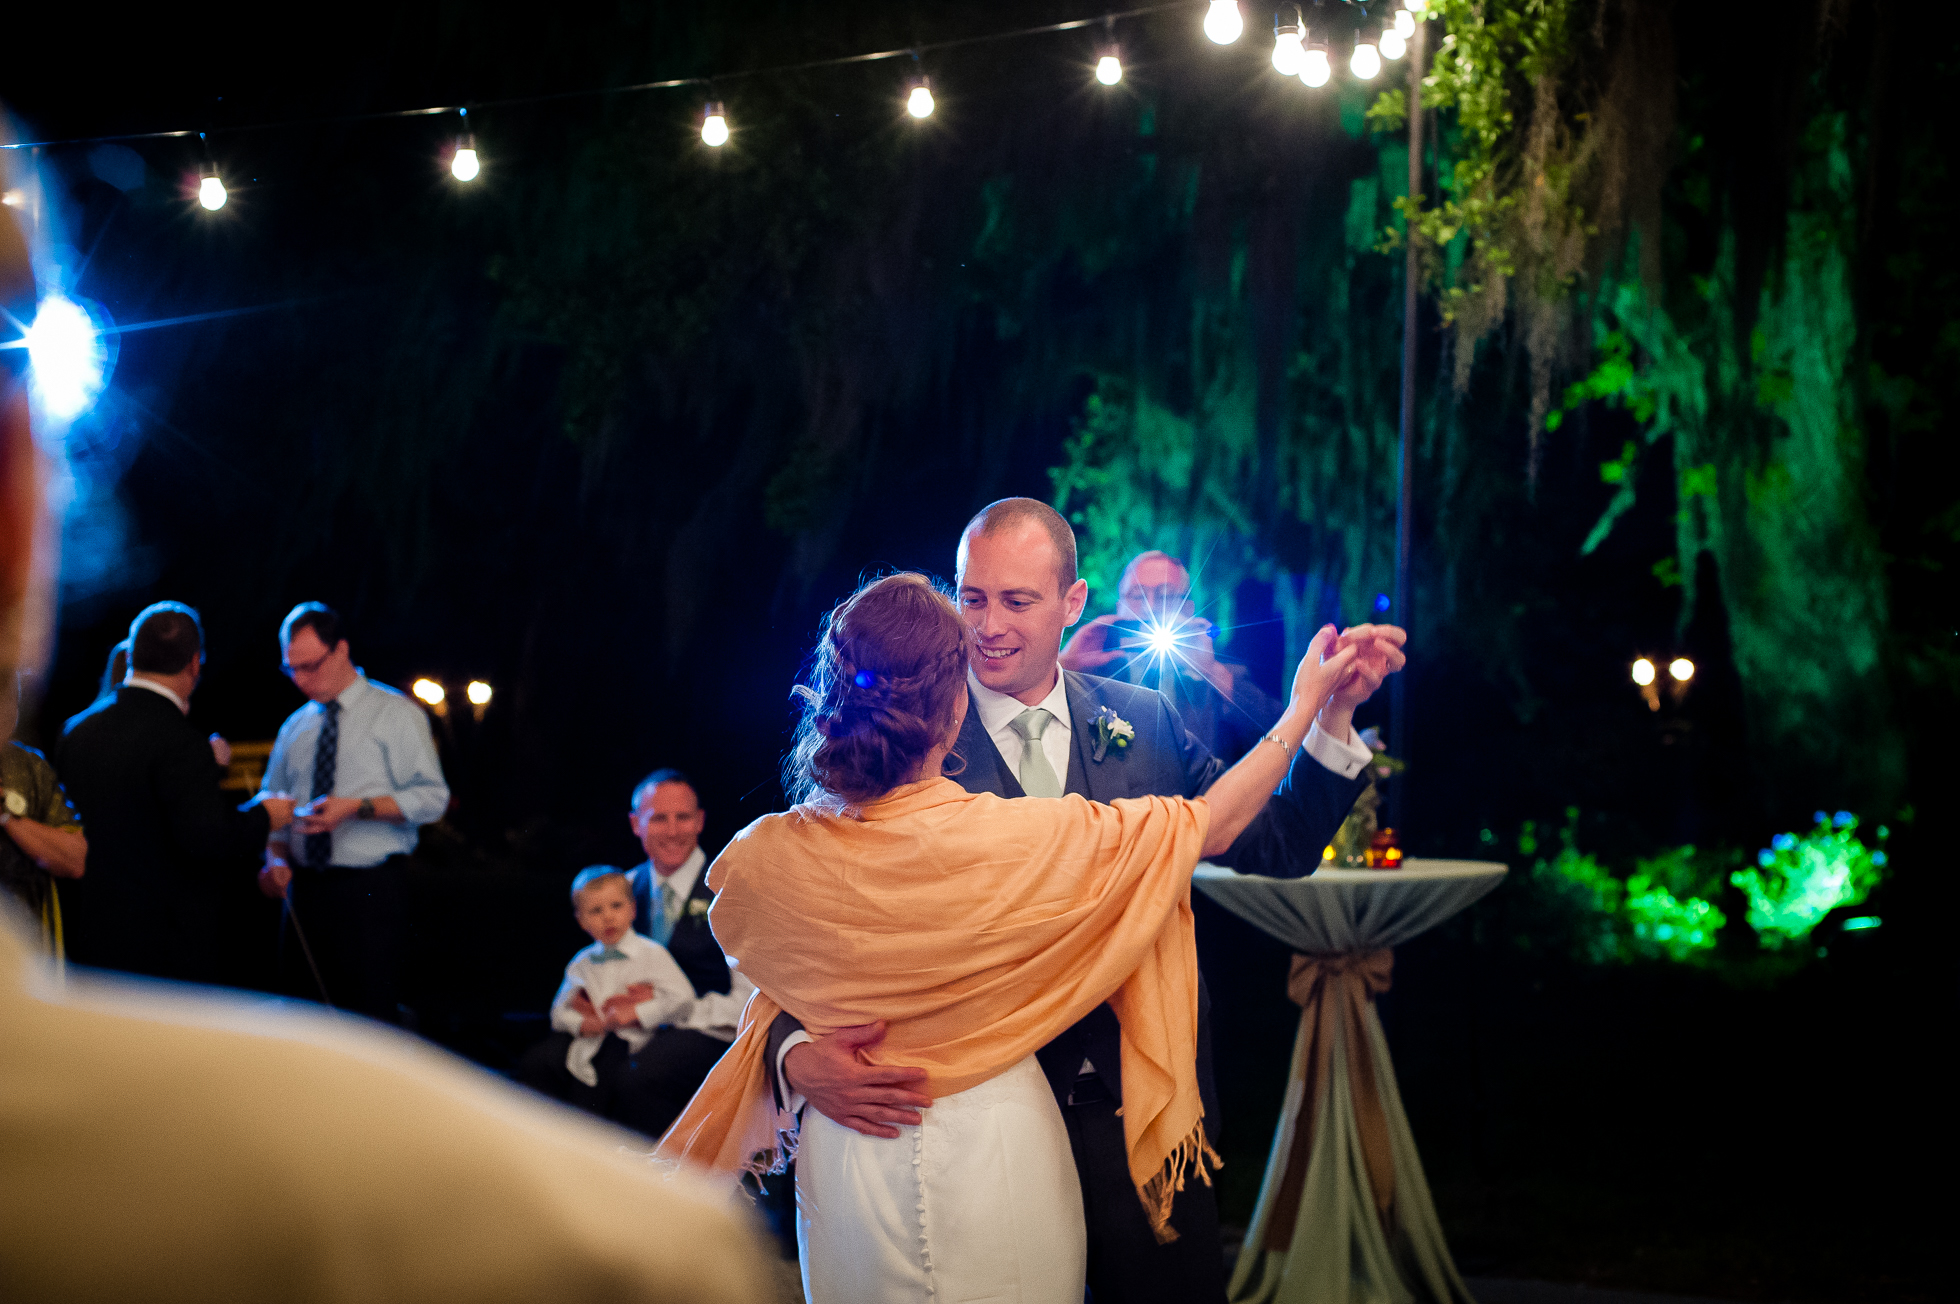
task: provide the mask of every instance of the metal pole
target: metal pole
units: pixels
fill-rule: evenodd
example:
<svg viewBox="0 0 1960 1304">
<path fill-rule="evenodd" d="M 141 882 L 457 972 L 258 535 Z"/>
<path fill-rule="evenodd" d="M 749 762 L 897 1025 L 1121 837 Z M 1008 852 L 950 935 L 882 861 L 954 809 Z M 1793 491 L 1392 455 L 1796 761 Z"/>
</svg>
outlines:
<svg viewBox="0 0 1960 1304">
<path fill-rule="evenodd" d="M 1417 327 L 1419 268 L 1413 221 L 1405 218 L 1404 328 L 1400 404 L 1395 569 L 1391 621 L 1407 630 L 1412 626 L 1410 566 L 1412 503 L 1413 442 L 1417 385 Z M 1409 75 L 1406 106 L 1409 129 L 1408 192 L 1412 206 L 1422 193 L 1422 111 L 1420 89 L 1424 68 L 1427 20 L 1418 17 L 1409 47 Z M 1408 759 L 1409 727 L 1405 672 L 1392 676 L 1390 754 L 1404 760 Z M 1405 795 L 1407 776 L 1389 784 L 1389 824 L 1406 835 L 1407 804 Z"/>
</svg>

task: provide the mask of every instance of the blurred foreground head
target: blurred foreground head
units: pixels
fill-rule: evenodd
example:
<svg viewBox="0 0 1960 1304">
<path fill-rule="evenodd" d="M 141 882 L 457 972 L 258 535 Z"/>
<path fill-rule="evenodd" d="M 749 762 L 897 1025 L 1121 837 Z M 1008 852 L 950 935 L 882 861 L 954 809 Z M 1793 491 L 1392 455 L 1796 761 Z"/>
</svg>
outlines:
<svg viewBox="0 0 1960 1304">
<path fill-rule="evenodd" d="M 39 467 L 30 424 L 27 378 L 28 354 L 25 348 L 0 349 L 0 673 L 37 668 L 47 641 L 48 585 L 35 583 L 34 555 L 37 536 L 43 535 L 44 505 Z M 0 208 L 0 308 L 17 323 L 33 320 L 35 287 L 28 247 L 10 209 Z"/>
<path fill-rule="evenodd" d="M 26 924 L 0 896 L 0 1262 L 9 1300 L 628 1301 L 728 1304 L 772 1298 L 764 1273 L 773 1259 L 730 1205 L 732 1189 L 656 1170 L 629 1135 L 532 1095 L 411 1037 L 358 1020 L 175 985 L 57 975 L 37 953 Z M 25 349 L 0 351 L 0 676 L 40 661 L 49 602 L 34 556 L 44 509 L 24 383 Z M 33 284 L 25 245 L 8 209 L 0 208 L 0 293 L 16 320 L 32 320 Z"/>
</svg>

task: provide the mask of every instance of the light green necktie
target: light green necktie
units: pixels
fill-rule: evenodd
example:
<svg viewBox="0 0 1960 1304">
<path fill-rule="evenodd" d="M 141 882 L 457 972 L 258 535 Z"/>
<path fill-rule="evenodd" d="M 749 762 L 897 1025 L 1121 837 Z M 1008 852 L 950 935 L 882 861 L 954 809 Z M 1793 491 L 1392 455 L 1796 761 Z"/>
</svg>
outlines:
<svg viewBox="0 0 1960 1304">
<path fill-rule="evenodd" d="M 675 897 L 675 890 L 667 880 L 659 879 L 656 900 L 656 917 L 651 922 L 650 933 L 654 940 L 664 945 L 670 940 L 672 934 Z"/>
<path fill-rule="evenodd" d="M 1047 758 L 1039 740 L 1054 717 L 1046 709 L 1030 708 L 1011 721 L 1010 728 L 1025 741 L 1017 776 L 1025 792 L 1031 796 L 1057 798 L 1063 795 L 1063 788 Z"/>
</svg>

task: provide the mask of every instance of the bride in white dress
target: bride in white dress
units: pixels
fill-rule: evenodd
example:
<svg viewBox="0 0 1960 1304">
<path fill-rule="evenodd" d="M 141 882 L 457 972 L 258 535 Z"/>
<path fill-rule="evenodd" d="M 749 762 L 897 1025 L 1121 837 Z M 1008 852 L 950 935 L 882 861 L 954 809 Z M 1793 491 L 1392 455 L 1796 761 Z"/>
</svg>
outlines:
<svg viewBox="0 0 1960 1304">
<path fill-rule="evenodd" d="M 660 1154 L 727 1173 L 774 1168 L 794 1144 L 798 1121 L 777 1106 L 765 1061 L 768 1025 L 786 1009 L 817 1036 L 883 1019 L 887 1033 L 868 1060 L 924 1068 L 931 1107 L 896 1139 L 868 1137 L 806 1110 L 797 1157 L 798 1228 L 806 1294 L 813 1304 L 963 1303 L 1080 1304 L 1087 1268 L 1082 1200 L 1063 1120 L 1033 1052 L 1106 1000 L 1120 1023 L 1125 1136 L 1132 1176 L 1149 1221 L 1165 1238 L 1172 1199 L 1187 1180 L 1209 1180 L 1195 1072 L 1197 987 L 1188 880 L 1201 855 L 1220 853 L 1256 815 L 1283 775 L 1288 749 L 1264 746 L 1218 779 L 1205 798 L 1013 799 L 967 792 L 942 775 L 966 710 L 967 628 L 948 599 L 921 576 L 900 573 L 864 586 L 828 619 L 788 776 L 804 802 L 744 829 L 709 869 L 716 939 L 757 988 L 737 1039 L 661 1143 Z M 1350 649 L 1318 661 L 1318 639 L 1295 688 L 1308 720 L 1345 673 Z"/>
</svg>

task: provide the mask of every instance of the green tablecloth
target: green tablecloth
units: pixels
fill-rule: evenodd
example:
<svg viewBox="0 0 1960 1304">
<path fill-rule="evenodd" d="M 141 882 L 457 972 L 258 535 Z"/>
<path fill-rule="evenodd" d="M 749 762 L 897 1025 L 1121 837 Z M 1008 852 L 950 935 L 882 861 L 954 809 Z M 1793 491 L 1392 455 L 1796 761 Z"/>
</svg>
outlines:
<svg viewBox="0 0 1960 1304">
<path fill-rule="evenodd" d="M 1282 1112 L 1255 1214 L 1232 1278 L 1229 1299 L 1242 1304 L 1475 1304 L 1450 1259 L 1398 1092 L 1373 994 L 1388 987 L 1392 948 L 1464 909 L 1497 885 L 1507 868 L 1496 863 L 1412 860 L 1396 871 L 1325 869 L 1306 879 L 1284 880 L 1241 875 L 1201 864 L 1193 883 L 1215 901 L 1298 951 L 1288 989 L 1304 1009 Z"/>
</svg>

